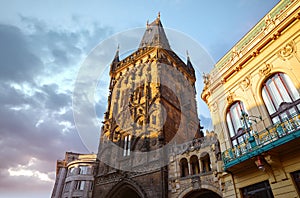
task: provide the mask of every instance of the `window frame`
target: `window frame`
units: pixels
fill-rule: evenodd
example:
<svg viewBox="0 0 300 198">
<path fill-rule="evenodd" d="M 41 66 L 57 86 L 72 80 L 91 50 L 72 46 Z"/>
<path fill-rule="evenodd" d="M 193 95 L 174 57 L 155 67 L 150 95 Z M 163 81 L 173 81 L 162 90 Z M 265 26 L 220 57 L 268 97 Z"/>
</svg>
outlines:
<svg viewBox="0 0 300 198">
<path fill-rule="evenodd" d="M 287 74 L 280 72 L 273 74 L 264 81 L 262 85 L 261 92 L 262 99 L 269 116 L 273 124 L 284 121 L 291 118 L 293 114 L 300 114 L 300 95 L 298 91 L 293 83 Z M 277 91 L 276 95 L 280 95 L 280 104 L 276 103 L 277 98 L 274 95 L 274 88 L 276 92 Z M 284 87 L 286 90 L 282 90 L 278 87 Z M 295 112 L 291 113 L 292 109 Z M 298 95 L 298 99 L 297 97 L 296 93 Z M 272 110 L 273 112 L 269 112 Z"/>
<path fill-rule="evenodd" d="M 246 112 L 247 113 L 244 103 L 242 101 L 238 100 L 238 101 L 233 102 L 228 108 L 226 112 L 226 121 L 229 137 L 231 144 L 232 147 L 236 145 L 242 144 L 242 143 L 246 141 L 247 137 L 246 136 L 246 132 L 243 127 L 240 118 L 242 117 L 242 111 Z M 237 118 L 233 118 L 235 117 L 232 111 L 236 111 L 237 116 L 238 114 L 238 119 Z M 240 120 L 240 123 L 238 124 L 233 122 L 237 120 Z M 237 110 L 237 105 L 240 108 L 238 109 Z M 230 125 L 229 126 L 229 121 L 230 121 Z M 232 134 L 232 133 L 234 133 L 233 137 Z M 228 116 L 229 118 L 230 120 L 228 120 Z"/>
</svg>

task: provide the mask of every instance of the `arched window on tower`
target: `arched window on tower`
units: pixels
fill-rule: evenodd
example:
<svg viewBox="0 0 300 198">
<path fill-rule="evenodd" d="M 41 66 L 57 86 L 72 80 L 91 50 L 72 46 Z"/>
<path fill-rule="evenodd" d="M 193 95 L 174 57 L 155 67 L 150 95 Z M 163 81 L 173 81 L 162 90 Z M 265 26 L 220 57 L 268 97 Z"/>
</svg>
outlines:
<svg viewBox="0 0 300 198">
<path fill-rule="evenodd" d="M 191 164 L 192 173 L 190 174 L 196 175 L 194 174 L 198 174 L 200 173 L 199 162 L 198 157 L 196 155 L 192 155 L 194 156 L 191 156 L 190 161 L 190 166 Z"/>
<path fill-rule="evenodd" d="M 243 124 L 241 120 L 242 115 L 242 111 L 247 112 L 244 107 L 243 103 L 240 101 L 236 101 L 238 102 L 234 102 L 229 108 L 226 115 L 226 120 L 232 145 L 233 146 L 243 143 L 246 139 L 248 137 L 245 137 L 245 131 L 243 128 Z"/>
<path fill-rule="evenodd" d="M 188 162 L 186 158 L 182 158 L 180 161 L 180 167 L 181 177 L 185 177 L 189 175 L 188 164 Z"/>
<path fill-rule="evenodd" d="M 286 74 L 282 73 L 276 73 L 270 77 L 263 83 L 262 90 L 262 97 L 273 123 L 281 122 L 288 118 L 290 118 L 299 113 L 300 107 L 300 97 L 299 93 L 290 79 Z"/>
<path fill-rule="evenodd" d="M 211 163 L 209 154 L 205 152 L 206 153 L 202 153 L 200 159 L 201 159 L 202 169 L 202 173 L 206 173 L 211 171 L 212 170 L 211 167 Z"/>
</svg>

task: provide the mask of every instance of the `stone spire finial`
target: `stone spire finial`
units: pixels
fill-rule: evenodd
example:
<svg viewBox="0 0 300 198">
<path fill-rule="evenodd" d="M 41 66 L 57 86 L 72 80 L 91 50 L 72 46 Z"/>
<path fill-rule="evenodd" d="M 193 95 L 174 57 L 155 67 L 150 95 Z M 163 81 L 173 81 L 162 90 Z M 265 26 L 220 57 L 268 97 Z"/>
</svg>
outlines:
<svg viewBox="0 0 300 198">
<path fill-rule="evenodd" d="M 187 59 L 189 60 L 190 59 L 188 50 L 186 50 Z"/>
</svg>

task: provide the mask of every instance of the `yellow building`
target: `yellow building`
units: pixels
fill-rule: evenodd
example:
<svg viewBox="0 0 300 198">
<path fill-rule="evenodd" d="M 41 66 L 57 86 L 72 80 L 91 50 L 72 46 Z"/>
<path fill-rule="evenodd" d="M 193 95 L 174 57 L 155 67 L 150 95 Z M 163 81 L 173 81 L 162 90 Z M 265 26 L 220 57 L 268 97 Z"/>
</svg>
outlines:
<svg viewBox="0 0 300 198">
<path fill-rule="evenodd" d="M 214 69 L 208 74 L 203 75 L 205 86 L 201 96 L 210 109 L 214 130 L 218 137 L 220 143 L 224 165 L 224 172 L 220 171 L 218 176 L 223 189 L 223 197 L 299 197 L 300 193 L 300 92 L 300 2 L 295 0 L 282 0 L 241 39 L 226 55 L 217 62 Z"/>
</svg>

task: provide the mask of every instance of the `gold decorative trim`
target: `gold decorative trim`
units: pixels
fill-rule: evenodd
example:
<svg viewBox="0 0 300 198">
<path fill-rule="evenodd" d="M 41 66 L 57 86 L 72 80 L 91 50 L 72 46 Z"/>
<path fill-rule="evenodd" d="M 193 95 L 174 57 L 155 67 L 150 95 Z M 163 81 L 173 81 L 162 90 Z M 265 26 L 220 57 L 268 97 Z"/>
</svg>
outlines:
<svg viewBox="0 0 300 198">
<path fill-rule="evenodd" d="M 296 46 L 294 42 L 295 41 L 291 41 L 288 43 L 282 48 L 277 52 L 278 57 L 282 59 L 284 61 L 285 61 L 291 57 L 292 57 L 293 53 L 297 50 L 296 49 L 295 50 Z"/>
<path fill-rule="evenodd" d="M 245 77 L 240 83 L 241 86 L 243 90 L 249 89 L 248 88 L 251 83 L 251 76 L 249 75 Z"/>
<path fill-rule="evenodd" d="M 227 103 L 229 104 L 233 103 L 234 99 L 234 94 L 231 92 L 229 92 L 229 94 L 226 99 L 227 99 Z"/>
<path fill-rule="evenodd" d="M 268 76 L 270 74 L 272 67 L 272 65 L 270 64 L 265 63 L 265 67 L 263 67 L 263 68 L 259 70 L 259 74 L 262 76 Z"/>
</svg>

